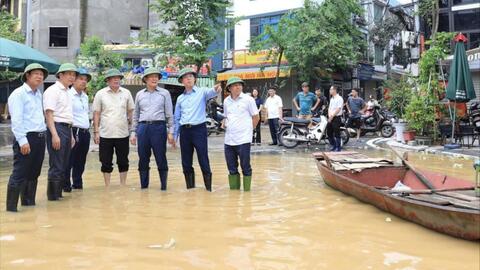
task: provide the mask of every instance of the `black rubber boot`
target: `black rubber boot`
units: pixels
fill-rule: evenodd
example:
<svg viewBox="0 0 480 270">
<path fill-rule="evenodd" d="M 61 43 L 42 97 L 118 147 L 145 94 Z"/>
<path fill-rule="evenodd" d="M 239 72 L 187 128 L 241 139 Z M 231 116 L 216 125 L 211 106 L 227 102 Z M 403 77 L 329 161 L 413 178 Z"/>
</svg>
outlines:
<svg viewBox="0 0 480 270">
<path fill-rule="evenodd" d="M 185 180 L 187 189 L 195 188 L 195 173 L 193 172 L 184 172 Z"/>
<path fill-rule="evenodd" d="M 159 175 L 161 184 L 161 190 L 167 190 L 167 184 L 168 174 L 168 170 L 162 170 L 164 171 L 159 171 Z"/>
<path fill-rule="evenodd" d="M 60 199 L 59 195 L 61 195 L 63 183 L 61 181 L 49 180 L 47 186 L 47 197 L 49 201 L 55 201 Z"/>
<path fill-rule="evenodd" d="M 6 206 L 6 210 L 12 212 L 17 212 L 17 207 L 18 201 L 20 194 L 20 189 L 16 187 L 12 187 L 8 186 L 7 191 Z"/>
<path fill-rule="evenodd" d="M 22 206 L 31 206 L 35 205 L 35 201 L 37 185 L 38 180 L 33 180 L 35 181 L 28 181 L 25 186 L 21 194 L 21 202 Z"/>
<path fill-rule="evenodd" d="M 144 170 L 146 171 L 139 171 L 140 177 L 141 188 L 144 189 L 148 188 L 149 184 L 149 170 Z"/>
<path fill-rule="evenodd" d="M 54 184 L 56 185 L 54 185 L 57 196 L 57 198 L 63 198 L 62 191 L 63 191 L 64 181 L 62 180 L 59 181 Z"/>
<path fill-rule="evenodd" d="M 212 191 L 212 174 L 210 173 L 203 173 L 203 177 L 206 190 L 211 191 Z"/>
</svg>

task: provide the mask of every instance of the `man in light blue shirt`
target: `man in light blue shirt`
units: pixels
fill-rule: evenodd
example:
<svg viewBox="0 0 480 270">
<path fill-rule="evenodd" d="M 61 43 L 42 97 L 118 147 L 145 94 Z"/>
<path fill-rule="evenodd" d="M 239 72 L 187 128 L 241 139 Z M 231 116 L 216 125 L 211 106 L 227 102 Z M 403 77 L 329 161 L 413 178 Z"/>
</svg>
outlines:
<svg viewBox="0 0 480 270">
<path fill-rule="evenodd" d="M 73 85 L 69 90 L 69 93 L 72 100 L 73 124 L 72 131 L 75 141 L 74 147 L 72 148 L 70 156 L 69 166 L 66 172 L 65 178 L 66 180 L 63 189 L 68 192 L 74 189 L 83 189 L 83 181 L 82 176 L 85 168 L 87 153 L 88 155 L 90 144 L 90 138 L 91 136 L 89 130 L 90 126 L 89 115 L 89 100 L 86 91 L 87 84 L 91 80 L 91 76 L 86 69 L 82 68 L 77 69 L 78 73 Z M 72 177 L 72 183 L 70 180 Z"/>
<path fill-rule="evenodd" d="M 13 169 L 8 183 L 6 207 L 8 211 L 16 212 L 20 192 L 22 195 L 22 206 L 28 206 L 35 205 L 35 199 L 37 184 L 44 158 L 45 150 L 45 135 L 46 127 L 42 103 L 43 98 L 42 93 L 39 89 L 43 84 L 44 79 L 48 76 L 48 72 L 44 67 L 39 64 L 32 64 L 27 66 L 22 77 L 23 85 L 13 91 L 8 100 L 9 111 L 11 116 L 11 128 L 15 138 L 13 147 L 14 157 Z"/>
<path fill-rule="evenodd" d="M 180 138 L 180 144 L 182 163 L 187 189 L 195 188 L 195 174 L 192 166 L 193 160 L 193 155 L 194 149 L 197 153 L 198 161 L 200 165 L 202 172 L 206 189 L 211 192 L 212 176 L 208 156 L 208 138 L 206 124 L 206 105 L 208 100 L 217 96 L 222 90 L 219 84 L 215 85 L 213 89 L 202 88 L 195 86 L 197 74 L 193 69 L 185 68 L 180 71 L 178 79 L 184 86 L 186 91 L 177 98 L 174 115 L 175 128 L 174 135 L 175 139 Z"/>
</svg>

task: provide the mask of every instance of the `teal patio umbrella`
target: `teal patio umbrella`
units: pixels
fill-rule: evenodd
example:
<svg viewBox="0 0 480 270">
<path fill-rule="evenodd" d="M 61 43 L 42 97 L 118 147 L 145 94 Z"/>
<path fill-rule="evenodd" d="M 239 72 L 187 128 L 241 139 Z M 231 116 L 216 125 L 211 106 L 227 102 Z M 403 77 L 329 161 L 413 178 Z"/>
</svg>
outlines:
<svg viewBox="0 0 480 270">
<path fill-rule="evenodd" d="M 471 74 L 466 54 L 464 43 L 468 40 L 464 35 L 460 33 L 455 37 L 454 41 L 456 42 L 454 56 L 451 64 L 447 88 L 446 89 L 446 98 L 451 101 L 455 102 L 452 125 L 452 135 L 451 139 L 453 140 L 455 127 L 456 107 L 456 102 L 468 102 L 476 97 L 471 76 Z"/>
<path fill-rule="evenodd" d="M 50 75 L 56 73 L 59 67 L 58 62 L 45 54 L 37 50 L 20 43 L 3 38 L 0 38 L 0 70 L 6 70 L 19 72 L 23 72 L 26 66 L 32 63 L 38 63 L 45 67 L 49 71 Z"/>
</svg>

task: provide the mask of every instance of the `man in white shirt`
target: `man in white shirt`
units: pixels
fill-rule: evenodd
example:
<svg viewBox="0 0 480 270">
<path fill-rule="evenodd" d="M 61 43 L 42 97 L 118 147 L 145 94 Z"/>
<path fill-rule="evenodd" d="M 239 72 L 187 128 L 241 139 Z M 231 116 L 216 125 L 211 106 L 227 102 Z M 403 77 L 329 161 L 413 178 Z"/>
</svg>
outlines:
<svg viewBox="0 0 480 270">
<path fill-rule="evenodd" d="M 331 151 L 340 152 L 341 150 L 341 141 L 340 130 L 342 122 L 341 117 L 343 113 L 343 107 L 344 103 L 343 99 L 337 92 L 337 86 L 331 86 L 330 91 L 331 98 L 329 103 L 328 116 L 327 133 L 329 141 L 332 146 Z"/>
<path fill-rule="evenodd" d="M 259 113 L 254 99 L 247 94 L 243 93 L 244 81 L 237 77 L 232 77 L 227 82 L 226 86 L 227 90 L 231 94 L 224 100 L 224 111 L 225 117 L 224 121 L 225 133 L 225 157 L 229 173 L 229 185 L 231 190 L 240 189 L 241 184 L 240 177 L 238 170 L 239 159 L 243 175 L 243 181 L 244 191 L 250 191 L 252 172 L 250 161 L 250 152 L 253 130 L 256 126 L 259 120 Z"/>
<path fill-rule="evenodd" d="M 89 114 L 89 101 L 86 92 L 87 83 L 91 80 L 91 75 L 83 68 L 79 68 L 77 77 L 73 85 L 69 91 L 70 96 L 72 100 L 73 118 L 73 123 L 72 132 L 75 139 L 75 144 L 71 151 L 69 166 L 66 173 L 66 180 L 63 189 L 64 191 L 68 192 L 74 189 L 83 189 L 83 181 L 82 177 L 85 167 L 86 159 L 89 149 L 91 136 L 89 130 L 90 125 Z M 72 177 L 73 185 L 70 180 Z"/>
<path fill-rule="evenodd" d="M 55 201 L 62 197 L 62 189 L 66 180 L 65 175 L 68 169 L 71 150 L 75 142 L 71 130 L 73 122 L 72 101 L 68 90 L 75 80 L 77 75 L 77 68 L 74 64 L 66 63 L 60 66 L 58 72 L 56 73 L 57 81 L 45 91 L 44 96 L 43 103 L 48 130 L 47 131 L 47 147 L 49 155 L 49 164 L 47 192 L 48 200 Z"/>
<path fill-rule="evenodd" d="M 279 124 L 279 120 L 283 122 L 283 104 L 282 100 L 280 96 L 276 95 L 277 86 L 273 85 L 268 91 L 269 96 L 265 102 L 266 113 L 267 111 L 266 123 L 268 120 L 268 123 L 270 130 L 272 141 L 271 145 L 280 145 L 278 138 Z"/>
</svg>

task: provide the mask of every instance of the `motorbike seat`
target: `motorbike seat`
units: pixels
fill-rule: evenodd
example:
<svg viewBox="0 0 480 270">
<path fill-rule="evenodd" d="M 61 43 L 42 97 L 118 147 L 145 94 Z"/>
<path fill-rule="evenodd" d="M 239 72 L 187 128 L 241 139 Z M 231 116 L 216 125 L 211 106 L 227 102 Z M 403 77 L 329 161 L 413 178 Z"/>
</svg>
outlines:
<svg viewBox="0 0 480 270">
<path fill-rule="evenodd" d="M 289 122 L 303 124 L 309 124 L 310 122 L 310 120 L 302 119 L 294 117 L 285 117 L 284 120 Z"/>
</svg>

